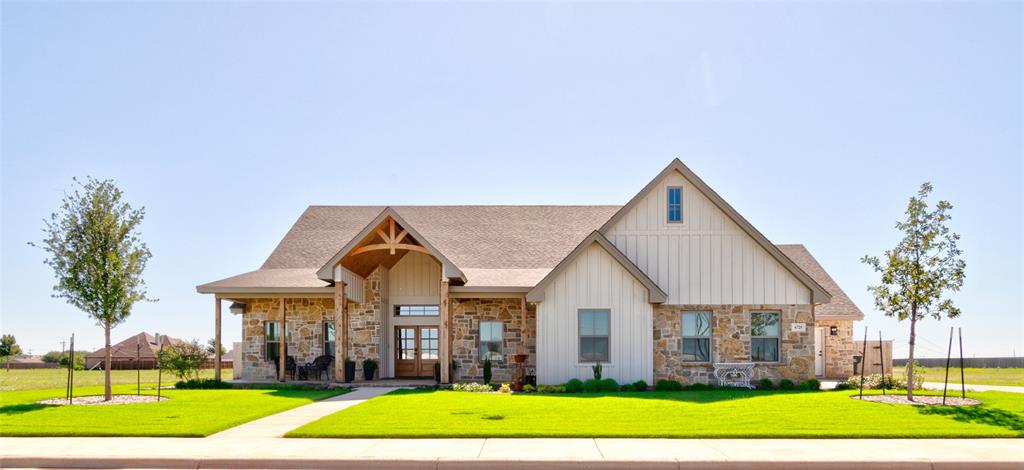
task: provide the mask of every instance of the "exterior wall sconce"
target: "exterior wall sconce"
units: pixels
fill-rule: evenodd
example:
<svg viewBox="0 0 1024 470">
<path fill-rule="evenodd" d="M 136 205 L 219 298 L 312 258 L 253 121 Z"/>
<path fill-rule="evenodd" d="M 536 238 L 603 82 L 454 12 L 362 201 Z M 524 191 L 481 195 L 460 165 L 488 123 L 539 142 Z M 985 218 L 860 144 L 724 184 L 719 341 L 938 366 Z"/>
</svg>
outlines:
<svg viewBox="0 0 1024 470">
<path fill-rule="evenodd" d="M 830 335 L 833 336 L 837 336 L 838 334 L 838 327 L 833 325 L 834 326 L 830 326 Z"/>
<path fill-rule="evenodd" d="M 232 314 L 239 315 L 244 313 L 245 304 L 237 302 L 233 302 L 229 307 L 229 310 Z"/>
</svg>

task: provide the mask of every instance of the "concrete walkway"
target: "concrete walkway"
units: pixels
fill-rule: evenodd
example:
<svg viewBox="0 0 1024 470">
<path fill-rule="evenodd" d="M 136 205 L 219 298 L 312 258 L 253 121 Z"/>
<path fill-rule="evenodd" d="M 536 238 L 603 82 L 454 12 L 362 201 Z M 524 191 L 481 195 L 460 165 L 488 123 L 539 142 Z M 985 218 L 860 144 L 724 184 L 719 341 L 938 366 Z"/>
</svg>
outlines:
<svg viewBox="0 0 1024 470">
<path fill-rule="evenodd" d="M 356 389 L 349 393 L 333 397 L 252 421 L 210 436 L 206 439 L 245 438 L 269 438 L 280 437 L 289 431 L 331 414 L 361 403 L 367 400 L 390 392 L 398 388 L 392 387 L 366 387 Z"/>
<path fill-rule="evenodd" d="M 665 439 L 293 439 L 254 437 L 223 437 L 214 439 L 162 438 L 0 438 L 0 468 L 27 467 L 215 468 L 477 468 L 575 468 L 688 469 L 692 468 L 743 469 L 823 468 L 860 470 L 901 468 L 926 469 L 1024 468 L 1024 442 L 1020 439 L 865 439 L 843 440 L 815 439 L 693 439 L 687 440 Z"/>
<path fill-rule="evenodd" d="M 995 391 L 1019 393 L 1024 393 L 1024 387 L 1020 386 L 981 385 L 979 384 L 966 384 L 966 389 L 969 391 Z M 934 390 L 943 390 L 943 383 L 939 382 L 926 382 L 922 385 L 927 389 Z M 947 390 L 950 392 L 954 392 L 959 393 L 961 389 L 961 385 L 958 383 L 954 384 L 950 383 Z"/>
</svg>

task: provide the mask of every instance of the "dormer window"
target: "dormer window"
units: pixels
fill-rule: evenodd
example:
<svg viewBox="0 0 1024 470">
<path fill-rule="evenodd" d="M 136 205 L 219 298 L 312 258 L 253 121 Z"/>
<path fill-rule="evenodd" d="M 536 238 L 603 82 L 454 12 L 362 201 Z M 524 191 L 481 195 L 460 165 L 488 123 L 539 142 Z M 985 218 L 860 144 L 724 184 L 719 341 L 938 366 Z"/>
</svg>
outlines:
<svg viewBox="0 0 1024 470">
<path fill-rule="evenodd" d="M 681 208 L 681 187 L 669 187 L 667 191 L 667 221 L 670 223 L 682 223 Z"/>
</svg>

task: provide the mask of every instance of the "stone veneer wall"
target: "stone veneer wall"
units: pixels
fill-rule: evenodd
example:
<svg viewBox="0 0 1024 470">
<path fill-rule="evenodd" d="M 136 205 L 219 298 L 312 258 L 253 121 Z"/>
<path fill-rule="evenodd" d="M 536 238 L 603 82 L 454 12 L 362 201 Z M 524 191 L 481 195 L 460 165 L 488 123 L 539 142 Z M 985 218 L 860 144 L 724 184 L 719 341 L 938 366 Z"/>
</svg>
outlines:
<svg viewBox="0 0 1024 470">
<path fill-rule="evenodd" d="M 294 298 L 285 300 L 288 328 L 290 333 L 287 337 L 287 351 L 289 356 L 294 356 L 298 364 L 304 364 L 323 354 L 323 322 L 333 321 L 334 301 L 330 298 Z M 242 324 L 242 364 L 239 372 L 242 380 L 269 381 L 276 380 L 277 362 L 271 363 L 265 359 L 264 342 L 264 321 L 280 321 L 280 299 L 270 298 L 261 299 L 244 299 L 245 307 Z"/>
<path fill-rule="evenodd" d="M 523 346 L 529 356 L 526 363 L 527 374 L 535 374 L 536 365 L 536 306 L 527 305 L 526 319 L 523 323 L 521 299 L 451 299 L 452 305 L 452 358 L 459 368 L 451 374 L 453 382 L 483 382 L 483 364 L 479 357 L 479 321 L 503 321 L 503 360 L 492 362 L 492 382 L 510 382 L 514 365 L 512 356 L 521 353 Z"/>
<path fill-rule="evenodd" d="M 824 376 L 831 378 L 847 378 L 853 375 L 853 356 L 861 354 L 856 349 L 853 336 L 853 320 L 816 320 L 816 326 L 825 328 L 825 346 L 824 350 L 825 358 L 825 367 Z M 830 336 L 829 331 L 830 326 L 838 327 L 838 336 Z"/>
<path fill-rule="evenodd" d="M 382 284 L 382 268 L 379 267 L 366 277 L 364 284 L 364 303 L 348 302 L 348 333 L 349 337 L 347 356 L 356 362 L 356 380 L 365 380 L 363 374 L 362 361 L 366 359 L 374 359 L 378 361 L 378 368 L 377 373 L 379 377 L 381 364 L 381 354 L 380 350 L 382 329 L 381 322 L 381 315 L 383 308 L 383 299 L 381 294 Z"/>
<path fill-rule="evenodd" d="M 677 380 L 685 385 L 695 383 L 716 383 L 712 364 L 683 362 L 681 358 L 681 311 L 710 311 L 712 318 L 711 356 L 712 362 L 750 362 L 750 311 L 781 311 L 780 346 L 780 361 L 776 363 L 760 363 L 755 367 L 754 380 L 769 378 L 776 380 L 786 378 L 796 381 L 814 378 L 814 320 L 811 305 L 654 305 L 654 381 L 664 379 Z M 794 323 L 805 323 L 805 332 L 791 332 L 790 325 Z"/>
</svg>

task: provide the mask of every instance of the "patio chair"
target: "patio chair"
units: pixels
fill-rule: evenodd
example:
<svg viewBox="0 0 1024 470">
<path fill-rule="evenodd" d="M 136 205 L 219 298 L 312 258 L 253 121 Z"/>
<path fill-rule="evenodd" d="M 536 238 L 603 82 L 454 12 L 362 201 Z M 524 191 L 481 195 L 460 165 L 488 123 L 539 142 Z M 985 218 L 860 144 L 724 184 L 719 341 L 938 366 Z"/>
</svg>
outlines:
<svg viewBox="0 0 1024 470">
<path fill-rule="evenodd" d="M 301 368 L 301 374 L 307 378 L 312 380 L 314 376 L 318 381 L 323 374 L 326 378 L 334 359 L 332 355 L 321 355 L 312 362 L 308 363 Z"/>
<path fill-rule="evenodd" d="M 286 356 L 285 365 L 285 376 L 293 379 L 296 377 L 297 369 L 297 364 L 295 358 L 292 356 Z M 269 360 L 267 361 L 274 365 L 277 377 L 280 379 L 280 372 L 277 360 Z"/>
</svg>

